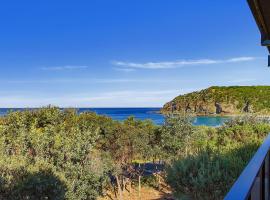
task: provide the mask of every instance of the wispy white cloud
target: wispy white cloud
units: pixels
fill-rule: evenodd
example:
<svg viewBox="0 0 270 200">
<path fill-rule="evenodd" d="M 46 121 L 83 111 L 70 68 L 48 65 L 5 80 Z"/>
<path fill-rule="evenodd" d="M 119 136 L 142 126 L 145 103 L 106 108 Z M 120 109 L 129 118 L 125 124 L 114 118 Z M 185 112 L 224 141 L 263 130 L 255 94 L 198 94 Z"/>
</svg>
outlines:
<svg viewBox="0 0 270 200">
<path fill-rule="evenodd" d="M 235 62 L 239 62 L 252 61 L 260 58 L 256 57 L 234 57 L 236 58 L 232 58 L 227 60 L 224 60 L 229 63 Z"/>
<path fill-rule="evenodd" d="M 47 71 L 58 71 L 73 70 L 77 70 L 86 69 L 89 67 L 87 66 L 77 66 L 67 65 L 65 66 L 57 66 L 47 67 L 43 67 L 40 69 Z"/>
<path fill-rule="evenodd" d="M 117 71 L 128 72 L 132 72 L 136 70 L 132 68 L 124 68 L 118 67 L 120 68 L 112 68 Z"/>
<path fill-rule="evenodd" d="M 234 57 L 236 58 L 231 58 L 222 60 L 216 59 L 208 59 L 188 60 L 179 60 L 173 61 L 155 62 L 151 62 L 141 63 L 131 62 L 117 61 L 113 61 L 112 64 L 116 66 L 118 66 L 118 71 L 121 67 L 123 69 L 121 70 L 125 70 L 134 69 L 132 70 L 139 69 L 167 69 L 183 67 L 185 66 L 200 65 L 220 64 L 225 63 L 232 63 L 243 62 L 252 61 L 258 59 L 257 57 Z"/>
</svg>

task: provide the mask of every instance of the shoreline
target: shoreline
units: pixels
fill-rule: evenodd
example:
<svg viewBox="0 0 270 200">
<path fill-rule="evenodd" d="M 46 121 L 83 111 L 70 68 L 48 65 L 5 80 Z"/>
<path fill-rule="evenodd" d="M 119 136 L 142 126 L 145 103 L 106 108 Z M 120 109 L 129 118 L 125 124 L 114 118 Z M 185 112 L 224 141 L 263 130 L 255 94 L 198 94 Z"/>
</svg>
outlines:
<svg viewBox="0 0 270 200">
<path fill-rule="evenodd" d="M 270 118 L 270 114 L 251 113 L 242 113 L 236 114 L 236 113 L 234 114 L 230 113 L 216 114 L 203 114 L 189 113 L 173 112 L 164 112 L 160 111 L 156 113 L 161 114 L 165 116 L 167 115 L 174 114 L 180 114 L 178 115 L 185 114 L 190 114 L 191 116 L 200 117 L 205 117 L 203 116 L 208 117 L 237 117 L 252 116 L 266 118 Z"/>
</svg>

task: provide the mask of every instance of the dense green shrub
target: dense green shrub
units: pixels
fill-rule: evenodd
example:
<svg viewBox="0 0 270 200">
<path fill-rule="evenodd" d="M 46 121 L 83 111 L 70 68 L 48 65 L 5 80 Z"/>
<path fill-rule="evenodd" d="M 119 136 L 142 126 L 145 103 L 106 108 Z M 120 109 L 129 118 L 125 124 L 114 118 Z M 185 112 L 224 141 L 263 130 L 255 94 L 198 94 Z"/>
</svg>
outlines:
<svg viewBox="0 0 270 200">
<path fill-rule="evenodd" d="M 22 199 L 95 199 L 102 194 L 104 185 L 107 181 L 107 173 L 110 169 L 109 160 L 102 157 L 95 158 L 96 144 L 100 136 L 100 127 L 97 120 L 110 120 L 96 115 L 92 113 L 80 115 L 73 110 L 62 111 L 58 108 L 50 107 L 41 109 L 21 112 L 13 112 L 2 118 L 0 128 L 0 158 L 1 195 Z M 18 158 L 22 158 L 17 163 L 13 160 Z M 100 164 L 97 169 L 96 163 Z M 5 163 L 11 163 L 6 166 Z M 39 167 L 42 162 L 42 168 Z"/>
<path fill-rule="evenodd" d="M 52 172 L 48 171 L 44 171 L 40 170 L 40 171 L 33 173 L 26 174 L 22 179 L 18 181 L 14 187 L 12 192 L 11 193 L 12 195 L 8 198 L 12 197 L 12 199 L 33 199 L 31 200 L 38 199 L 55 199 L 55 200 L 59 199 L 59 200 L 64 198 L 66 190 L 65 186 Z"/>
<path fill-rule="evenodd" d="M 129 178 L 136 186 L 138 179 L 138 171 L 134 171 L 134 162 L 142 163 L 160 160 L 167 165 L 167 181 L 175 193 L 179 198 L 196 199 L 221 199 L 226 193 L 270 130 L 270 126 L 266 121 L 251 117 L 237 118 L 218 128 L 200 127 L 192 126 L 190 117 L 173 115 L 168 118 L 163 126 L 156 126 L 150 121 L 139 121 L 131 117 L 122 122 L 115 121 L 110 118 L 92 113 L 78 113 L 72 109 L 63 110 L 53 107 L 45 108 L 20 112 L 12 112 L 0 118 L 0 199 L 80 199 L 91 200 L 105 194 L 110 185 L 119 196 L 124 187 L 125 178 Z M 156 177 L 150 176 L 141 178 L 141 184 L 155 187 L 159 187 Z"/>
<path fill-rule="evenodd" d="M 61 178 L 53 166 L 45 162 L 40 160 L 35 163 L 31 163 L 27 161 L 24 157 L 20 156 L 12 156 L 6 157 L 1 157 L 0 166 L 1 182 L 0 189 L 1 187 L 0 199 L 60 199 L 64 199 L 65 194 L 66 190 L 66 185 Z"/>
<path fill-rule="evenodd" d="M 114 121 L 110 118 L 103 116 L 99 116 L 93 113 L 78 113 L 73 109 L 62 110 L 54 107 L 41 108 L 43 109 L 29 110 L 21 112 L 12 112 L 0 118 L 0 199 L 83 199 L 88 200 L 95 199 L 105 193 L 112 176 L 119 178 L 123 178 L 122 174 L 124 169 L 132 165 L 134 159 L 145 160 L 153 157 L 155 152 L 147 150 L 151 145 L 154 149 L 157 144 L 151 139 L 155 137 L 157 128 L 149 121 L 138 121 L 131 117 L 122 123 Z"/>
<path fill-rule="evenodd" d="M 161 143 L 163 152 L 167 157 L 171 157 L 180 156 L 188 153 L 189 148 L 187 146 L 191 144 L 191 140 L 193 140 L 194 128 L 191 122 L 191 118 L 187 116 L 174 115 L 170 115 L 172 116 L 167 117 L 164 125 L 161 130 Z"/>
<path fill-rule="evenodd" d="M 188 150 L 189 154 L 179 157 L 170 164 L 167 169 L 167 181 L 174 191 L 176 196 L 180 199 L 222 199 L 246 165 L 270 130 L 270 124 L 252 117 L 246 117 L 242 118 L 238 118 L 231 121 L 219 128 L 210 130 L 204 128 L 204 137 L 200 137 L 201 142 L 195 143 L 200 146 L 195 152 L 194 142 L 185 144 L 191 148 Z M 202 128 L 198 128 L 196 131 L 202 132 Z"/>
</svg>

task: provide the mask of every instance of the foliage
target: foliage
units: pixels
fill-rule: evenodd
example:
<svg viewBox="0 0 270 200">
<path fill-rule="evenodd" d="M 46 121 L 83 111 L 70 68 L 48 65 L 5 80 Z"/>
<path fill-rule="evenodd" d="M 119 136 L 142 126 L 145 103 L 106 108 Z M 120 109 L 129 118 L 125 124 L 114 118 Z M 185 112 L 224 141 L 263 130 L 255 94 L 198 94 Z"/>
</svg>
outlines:
<svg viewBox="0 0 270 200">
<path fill-rule="evenodd" d="M 98 172 L 92 168 L 95 164 L 93 159 L 90 159 L 92 151 L 99 136 L 100 130 L 96 123 L 90 121 L 85 121 L 84 118 L 87 114 L 79 115 L 74 111 L 62 111 L 58 108 L 51 107 L 42 109 L 20 112 L 13 112 L 1 119 L 0 138 L 0 144 L 1 158 L 5 157 L 8 161 L 13 157 L 20 157 L 24 159 L 25 163 L 22 170 L 12 170 L 12 168 L 5 168 L 6 173 L 1 174 L 2 180 L 9 180 L 11 176 L 16 179 L 18 173 L 25 171 L 21 179 L 12 182 L 18 183 L 18 186 L 6 185 L 2 186 L 3 193 L 16 192 L 18 198 L 23 199 L 36 198 L 43 199 L 48 198 L 55 193 L 69 199 L 75 199 L 74 195 L 80 199 L 94 199 L 101 194 L 101 188 L 105 180 L 106 168 L 100 168 Z M 57 188 L 59 180 L 49 173 L 50 168 L 53 168 L 58 177 L 61 177 L 62 188 Z M 43 162 L 45 166 L 44 170 L 38 170 L 32 173 L 31 168 L 36 168 L 39 162 Z M 89 118 L 100 118 L 97 116 L 89 113 Z M 24 180 L 19 182 L 22 178 Z M 9 188 L 16 188 L 11 190 Z"/>
<path fill-rule="evenodd" d="M 190 140 L 191 140 L 193 135 L 194 129 L 192 125 L 191 120 L 186 116 L 176 115 L 172 115 L 166 119 L 165 124 L 162 128 L 161 143 L 163 148 L 163 152 L 167 155 L 176 156 L 182 155 L 186 153 L 188 149 L 187 144 L 190 144 Z"/>
<path fill-rule="evenodd" d="M 167 181 L 174 190 L 176 195 L 181 199 L 222 199 L 246 165 L 270 130 L 270 124 L 252 117 L 236 118 L 218 129 L 207 129 L 203 128 L 204 137 L 200 137 L 200 142 L 196 143 L 195 144 L 199 148 L 194 148 L 194 141 L 186 145 L 190 147 L 188 155 L 179 157 L 168 166 L 167 171 Z M 202 132 L 201 128 L 197 128 L 198 131 Z"/>
<path fill-rule="evenodd" d="M 168 183 L 179 198 L 196 199 L 221 199 L 241 172 L 269 131 L 270 126 L 266 121 L 250 116 L 236 118 L 219 128 L 195 127 L 191 125 L 191 116 L 170 115 L 163 126 L 156 126 L 150 121 L 141 121 L 131 117 L 122 122 L 116 121 L 104 116 L 100 116 L 90 112 L 80 113 L 73 109 L 62 110 L 53 106 L 40 109 L 12 112 L 0 118 L 0 199 L 75 199 L 90 200 L 106 194 L 108 188 L 113 188 L 117 193 L 117 198 L 121 198 L 128 179 L 134 185 L 146 185 L 159 188 L 158 179 L 151 175 L 147 177 L 143 175 L 143 170 L 136 168 L 135 161 L 142 164 L 153 161 L 161 161 L 166 164 L 166 179 Z M 140 183 L 138 181 L 141 176 Z"/>
<path fill-rule="evenodd" d="M 190 109 L 197 113 L 203 114 L 206 111 L 209 115 L 211 110 L 211 112 L 215 112 L 215 102 L 219 103 L 226 110 L 231 114 L 237 114 L 241 113 L 246 105 L 249 105 L 249 112 L 251 111 L 255 113 L 264 114 L 270 114 L 270 86 L 229 86 L 227 87 L 213 86 L 206 89 L 178 96 L 170 102 L 165 105 L 163 111 L 171 111 L 174 104 L 178 111 L 183 110 Z"/>
<path fill-rule="evenodd" d="M 16 199 L 51 199 L 52 195 L 56 199 L 95 199 L 105 193 L 108 186 L 111 175 L 122 175 L 124 167 L 131 166 L 134 159 L 139 159 L 144 160 L 153 156 L 153 152 L 146 150 L 155 132 L 156 127 L 149 121 L 138 121 L 131 117 L 122 123 L 114 121 L 110 118 L 103 116 L 99 116 L 93 113 L 78 113 L 73 109 L 62 110 L 55 107 L 48 107 L 40 109 L 12 112 L 5 116 L 1 117 L 0 124 L 0 184 L 1 197 Z"/>
</svg>

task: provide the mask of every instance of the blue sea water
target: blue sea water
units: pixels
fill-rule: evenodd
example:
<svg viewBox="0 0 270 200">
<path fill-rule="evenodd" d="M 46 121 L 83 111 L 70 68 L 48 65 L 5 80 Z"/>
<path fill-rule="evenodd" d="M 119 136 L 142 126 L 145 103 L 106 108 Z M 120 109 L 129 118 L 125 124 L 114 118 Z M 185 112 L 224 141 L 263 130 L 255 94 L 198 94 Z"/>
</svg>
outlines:
<svg viewBox="0 0 270 200">
<path fill-rule="evenodd" d="M 120 121 L 124 120 L 130 116 L 134 116 L 136 119 L 143 120 L 148 119 L 152 120 L 155 124 L 160 125 L 164 124 L 165 117 L 157 112 L 161 109 L 159 108 L 78 108 L 79 113 L 83 112 L 90 111 L 94 112 L 100 115 L 105 115 L 110 117 L 116 120 L 120 120 Z M 231 118 L 226 117 L 214 116 L 199 116 L 194 118 L 193 123 L 196 126 L 202 126 L 200 125 L 209 126 L 218 126 L 222 125 L 225 121 L 229 120 Z M 15 111 L 16 110 L 25 110 L 21 108 L 12 109 L 6 108 L 0 108 L 0 115 L 4 115 L 8 113 L 11 110 Z"/>
</svg>

